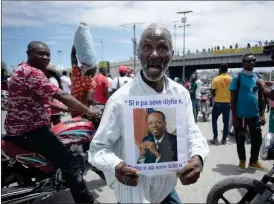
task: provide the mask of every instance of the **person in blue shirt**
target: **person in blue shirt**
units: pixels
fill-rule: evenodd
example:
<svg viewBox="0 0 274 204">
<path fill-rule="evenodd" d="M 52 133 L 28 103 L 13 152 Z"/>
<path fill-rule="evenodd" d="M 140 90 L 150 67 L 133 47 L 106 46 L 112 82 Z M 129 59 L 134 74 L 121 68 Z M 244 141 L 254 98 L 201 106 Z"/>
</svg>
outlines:
<svg viewBox="0 0 274 204">
<path fill-rule="evenodd" d="M 258 160 L 260 148 L 262 141 L 262 137 L 261 124 L 265 124 L 264 111 L 265 104 L 264 100 L 263 91 L 259 85 L 259 78 L 253 71 L 255 64 L 256 60 L 255 56 L 251 53 L 247 53 L 242 57 L 243 70 L 239 74 L 234 76 L 231 81 L 229 89 L 231 92 L 231 105 L 232 117 L 233 125 L 235 129 L 235 140 L 236 138 L 238 156 L 240 161 L 237 169 L 240 171 L 245 171 L 246 167 L 245 137 L 246 127 L 248 126 L 250 132 L 251 142 L 251 155 L 249 163 L 249 168 L 255 169 L 263 171 L 268 171 Z"/>
</svg>

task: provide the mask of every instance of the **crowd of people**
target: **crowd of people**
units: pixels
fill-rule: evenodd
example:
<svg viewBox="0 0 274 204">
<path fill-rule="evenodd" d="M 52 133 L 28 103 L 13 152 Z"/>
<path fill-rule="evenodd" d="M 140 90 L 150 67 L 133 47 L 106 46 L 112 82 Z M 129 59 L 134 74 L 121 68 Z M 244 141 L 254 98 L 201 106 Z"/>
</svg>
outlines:
<svg viewBox="0 0 274 204">
<path fill-rule="evenodd" d="M 217 52 L 223 50 L 230 50 L 237 49 L 239 48 L 239 44 L 237 42 L 234 46 L 232 45 L 231 45 L 227 47 L 223 46 L 219 46 L 219 45 L 209 48 L 203 48 L 202 50 L 196 49 L 196 54 L 202 53 L 207 54 L 205 53 L 211 54 L 209 53 Z M 253 46 L 249 43 L 245 46 L 246 52 L 249 52 L 249 48 L 254 47 L 261 47 L 269 45 L 272 45 L 274 42 L 273 40 L 267 41 L 267 39 L 264 43 L 261 41 L 257 41 L 259 42 L 253 45 Z M 188 55 L 195 54 L 190 52 L 192 51 L 189 50 L 185 53 Z M 176 51 L 176 54 L 180 56 L 180 52 L 178 51 Z"/>
<path fill-rule="evenodd" d="M 262 76 L 259 74 L 252 71 L 255 66 L 256 58 L 252 53 L 247 53 L 242 57 L 243 70 L 232 77 L 228 73 L 228 64 L 221 64 L 219 71 L 219 75 L 214 78 L 209 86 L 204 83 L 198 78 L 196 73 L 193 74 L 189 82 L 184 83 L 185 88 L 189 90 L 192 101 L 194 118 L 196 122 L 199 109 L 199 101 L 202 93 L 201 88 L 203 85 L 211 89 L 212 100 L 212 122 L 213 138 L 210 142 L 215 145 L 219 145 L 217 122 L 218 118 L 222 113 L 223 121 L 223 132 L 221 144 L 226 144 L 228 134 L 234 134 L 236 139 L 238 156 L 240 161 L 237 169 L 240 171 L 245 171 L 246 165 L 245 147 L 244 146 L 246 138 L 251 140 L 251 155 L 250 162 L 248 167 L 264 171 L 268 171 L 258 160 L 259 151 L 262 141 L 262 135 L 261 126 L 266 124 L 265 117 L 265 112 L 270 112 L 269 121 L 269 132 L 274 133 L 274 128 L 273 114 L 274 110 L 274 101 L 269 99 L 264 93 L 262 83 L 261 85 Z M 267 82 L 270 87 L 274 88 L 274 82 Z M 174 79 L 176 82 L 177 78 Z"/>
<path fill-rule="evenodd" d="M 96 103 L 107 104 L 100 125 L 91 143 L 89 153 L 89 162 L 97 168 L 103 171 L 108 185 L 115 191 L 116 198 L 118 203 L 181 203 L 175 189 L 178 177 L 182 185 L 189 185 L 197 182 L 203 169 L 206 158 L 210 150 L 207 143 L 196 123 L 198 111 L 199 95 L 197 90 L 201 90 L 202 83 L 195 73 L 192 77 L 188 90 L 165 75 L 172 57 L 172 35 L 168 29 L 158 24 L 151 24 L 143 32 L 140 38 L 139 49 L 139 56 L 142 69 L 135 77 L 127 66 L 119 66 L 119 76 L 112 79 L 104 67 L 99 67 L 99 73 L 96 75 L 96 66 L 91 67 L 78 63 L 76 55 L 77 51 L 72 46 L 71 59 L 72 69 L 71 80 L 64 71 L 62 77 L 48 66 L 50 62 L 50 49 L 45 43 L 38 41 L 30 42 L 27 48 L 27 62 L 21 63 L 14 69 L 9 82 L 9 101 L 5 125 L 7 136 L 21 138 L 18 146 L 23 145 L 51 160 L 67 174 L 67 180 L 73 197 L 76 203 L 98 203 L 88 190 L 81 175 L 77 160 L 49 129 L 54 109 L 71 112 L 72 117 L 84 113 L 93 118 L 98 117 L 99 112 L 88 108 Z M 122 108 L 121 104 L 124 96 L 147 96 L 154 95 L 165 96 L 166 94 L 177 95 L 184 98 L 184 103 L 180 105 L 185 107 L 188 150 L 188 161 L 182 170 L 168 172 L 167 174 L 150 176 L 142 174 L 135 168 L 126 165 L 124 152 L 125 148 L 123 126 L 128 118 L 123 118 L 121 114 Z M 219 76 L 213 79 L 211 87 L 214 99 L 213 103 L 212 124 L 214 135 L 212 143 L 217 144 L 218 139 L 216 122 L 220 113 L 226 118 L 223 123 L 228 123 L 229 112 L 231 107 L 238 154 L 240 162 L 238 169 L 245 170 L 244 130 L 248 126 L 252 140 L 251 145 L 251 155 L 249 167 L 261 170 L 267 170 L 258 161 L 258 153 L 262 138 L 260 126 L 264 120 L 263 97 L 273 99 L 273 90 L 269 89 L 268 84 L 256 76 L 253 71 L 256 59 L 250 52 L 243 57 L 243 71 L 237 76 L 232 78 L 227 75 L 227 66 L 221 66 Z M 228 131 L 228 124 L 226 124 L 221 143 L 225 144 Z M 154 143 L 154 150 L 156 143 L 162 143 L 158 140 Z M 272 120 L 274 110 L 271 108 Z M 272 126 L 269 131 L 274 131 Z"/>
</svg>

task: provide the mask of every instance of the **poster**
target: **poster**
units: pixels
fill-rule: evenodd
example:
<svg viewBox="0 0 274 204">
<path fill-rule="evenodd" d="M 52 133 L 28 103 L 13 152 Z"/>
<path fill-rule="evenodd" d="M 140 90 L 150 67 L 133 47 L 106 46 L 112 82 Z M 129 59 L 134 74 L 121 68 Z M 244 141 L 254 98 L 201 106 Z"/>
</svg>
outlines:
<svg viewBox="0 0 274 204">
<path fill-rule="evenodd" d="M 152 95 L 150 96 L 129 96 L 124 99 L 123 107 L 124 127 L 124 134 L 125 160 L 128 165 L 137 168 L 141 173 L 146 174 L 152 173 L 154 174 L 158 172 L 159 174 L 183 168 L 187 161 L 187 131 L 184 98 L 179 96 L 167 95 L 158 96 Z"/>
</svg>

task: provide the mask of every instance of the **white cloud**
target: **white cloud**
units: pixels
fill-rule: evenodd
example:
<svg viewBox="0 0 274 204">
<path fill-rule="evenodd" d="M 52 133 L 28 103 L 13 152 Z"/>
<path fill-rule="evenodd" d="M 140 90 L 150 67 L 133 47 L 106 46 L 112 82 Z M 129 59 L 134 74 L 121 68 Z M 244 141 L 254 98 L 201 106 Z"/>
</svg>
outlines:
<svg viewBox="0 0 274 204">
<path fill-rule="evenodd" d="M 46 41 L 45 43 L 48 45 L 54 45 L 58 42 L 54 41 Z"/>
<path fill-rule="evenodd" d="M 274 25 L 271 21 L 274 17 L 274 2 L 268 1 L 263 2 L 257 1 L 250 2 L 246 1 L 213 1 L 209 2 L 205 1 L 178 1 L 174 2 L 170 1 L 140 1 L 130 2 L 126 1 L 116 2 L 95 1 L 89 2 L 71 1 L 67 2 L 55 1 L 28 2 L 24 1 L 15 2 L 9 1 L 2 2 L 3 26 L 18 26 L 39 27 L 46 24 L 61 25 L 71 24 L 76 25 L 82 20 L 95 27 L 104 27 L 118 29 L 123 29 L 132 32 L 129 28 L 123 28 L 118 26 L 125 23 L 138 22 L 145 22 L 145 24 L 137 26 L 144 28 L 148 23 L 161 21 L 169 27 L 174 36 L 174 29 L 172 23 L 176 20 L 180 20 L 181 16 L 175 13 L 184 10 L 193 10 L 193 13 L 187 14 L 187 23 L 192 25 L 186 29 L 186 48 L 194 51 L 197 49 L 208 48 L 216 45 L 228 47 L 230 45 L 234 46 L 237 41 L 243 47 L 249 42 L 253 44 L 260 40 L 263 41 L 273 39 Z M 177 30 L 177 48 L 181 50 L 183 42 L 183 33 L 181 28 Z M 67 36 L 65 31 L 61 29 L 60 33 L 53 40 Z M 131 43 L 129 38 L 124 40 L 116 40 L 116 42 L 120 41 Z"/>
</svg>

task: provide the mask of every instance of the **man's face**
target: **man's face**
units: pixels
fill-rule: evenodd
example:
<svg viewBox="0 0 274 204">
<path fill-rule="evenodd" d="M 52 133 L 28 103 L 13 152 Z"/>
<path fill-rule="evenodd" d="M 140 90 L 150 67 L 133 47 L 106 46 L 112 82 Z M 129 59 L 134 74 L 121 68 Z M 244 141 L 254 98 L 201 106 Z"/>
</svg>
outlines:
<svg viewBox="0 0 274 204">
<path fill-rule="evenodd" d="M 166 122 L 164 122 L 161 114 L 157 113 L 152 113 L 147 117 L 147 121 L 148 129 L 149 133 L 153 135 L 154 136 L 162 136 L 164 133 L 166 129 Z"/>
<path fill-rule="evenodd" d="M 191 77 L 191 81 L 196 81 L 197 79 L 196 73 L 195 75 L 194 73 Z"/>
<path fill-rule="evenodd" d="M 144 31 L 144 33 L 141 40 L 141 45 L 139 53 L 139 56 L 143 70 L 143 73 L 146 79 L 150 81 L 157 81 L 161 79 L 168 68 L 169 63 L 172 57 L 171 42 L 169 42 L 169 34 L 164 30 L 157 28 L 156 29 L 152 28 L 151 29 Z"/>
<path fill-rule="evenodd" d="M 246 56 L 243 60 L 243 65 L 244 69 L 249 70 L 249 71 L 253 70 L 254 67 L 256 62 L 256 59 L 254 55 L 248 55 L 250 56 Z"/>
<path fill-rule="evenodd" d="M 49 48 L 45 45 L 41 44 L 37 44 L 36 46 L 31 49 L 32 50 L 27 51 L 28 55 L 28 59 L 32 66 L 34 66 L 36 68 L 43 70 L 49 65 L 50 61 L 50 52 Z"/>
</svg>

